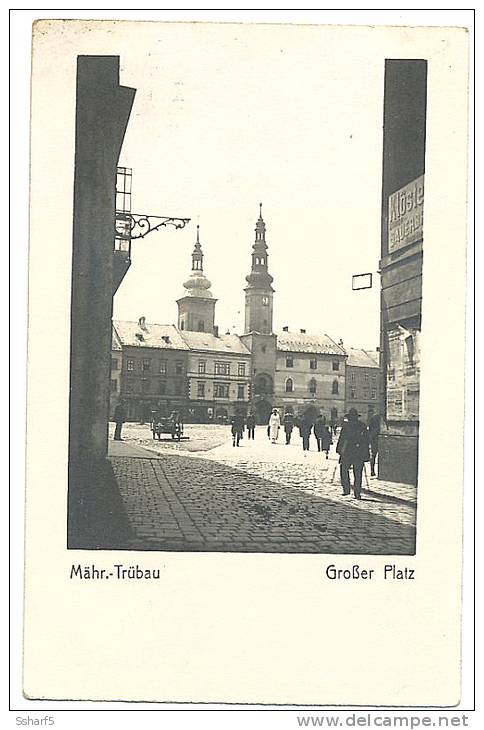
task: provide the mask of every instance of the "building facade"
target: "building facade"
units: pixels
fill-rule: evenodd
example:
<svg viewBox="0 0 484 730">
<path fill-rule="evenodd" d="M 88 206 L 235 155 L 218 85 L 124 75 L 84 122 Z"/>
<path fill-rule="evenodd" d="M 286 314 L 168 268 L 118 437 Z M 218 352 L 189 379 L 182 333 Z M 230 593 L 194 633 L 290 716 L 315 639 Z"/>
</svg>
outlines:
<svg viewBox="0 0 484 730">
<path fill-rule="evenodd" d="M 127 414 L 127 420 L 143 422 L 149 422 L 153 410 L 168 414 L 173 410 L 178 410 L 184 413 L 186 409 L 188 347 L 174 325 L 148 324 L 143 316 L 137 322 L 113 321 L 113 333 L 122 345 L 122 359 L 120 373 L 120 397 L 125 403 Z"/>
<path fill-rule="evenodd" d="M 112 420 L 116 406 L 120 403 L 121 397 L 121 381 L 122 365 L 123 351 L 122 344 L 116 331 L 113 326 L 112 337 L 111 366 L 110 385 L 110 398 L 109 417 Z"/>
<path fill-rule="evenodd" d="M 113 295 L 129 265 L 125 258 L 118 267 L 114 227 L 116 200 L 116 174 L 123 141 L 135 96 L 135 90 L 120 84 L 120 60 L 118 56 L 81 56 L 77 56 L 72 258 L 71 289 L 68 502 L 67 544 L 69 548 L 106 547 L 116 540 L 124 520 L 122 509 L 112 496 L 112 476 L 107 458 L 110 397 Z"/>
<path fill-rule="evenodd" d="M 192 332 L 185 329 L 181 334 L 188 347 L 188 359 L 187 420 L 194 422 L 227 422 L 239 411 L 246 413 L 249 405 L 251 357 L 250 353 L 238 336 L 228 334 L 220 336 L 209 333 Z"/>
<path fill-rule="evenodd" d="M 343 348 L 335 343 L 328 335 L 308 335 L 305 330 L 295 333 L 285 330 L 277 336 L 277 346 L 274 401 L 276 406 L 281 408 L 284 413 L 289 412 L 299 416 L 306 414 L 315 419 L 320 412 L 328 421 L 332 418 L 336 420 L 341 419 L 343 415 L 345 399 L 345 368 L 346 354 Z"/>
<path fill-rule="evenodd" d="M 415 59 L 385 61 L 382 208 L 381 253 L 380 267 L 381 275 L 381 363 L 383 374 L 385 430 L 380 434 L 379 455 L 379 477 L 386 480 L 417 484 L 418 463 L 420 368 L 420 344 L 422 300 L 423 228 L 426 116 L 427 61 Z"/>
<path fill-rule="evenodd" d="M 352 408 L 356 408 L 360 414 L 363 421 L 367 423 L 374 415 L 381 414 L 381 383 L 380 370 L 378 361 L 379 353 L 362 349 L 348 348 L 347 353 L 345 387 L 345 413 Z"/>
</svg>

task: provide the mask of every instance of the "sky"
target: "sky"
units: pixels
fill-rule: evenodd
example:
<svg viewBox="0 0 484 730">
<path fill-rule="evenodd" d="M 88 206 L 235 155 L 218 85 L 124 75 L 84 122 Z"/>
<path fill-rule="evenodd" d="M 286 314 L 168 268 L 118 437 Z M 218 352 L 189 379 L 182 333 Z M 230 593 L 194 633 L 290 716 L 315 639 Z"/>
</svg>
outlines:
<svg viewBox="0 0 484 730">
<path fill-rule="evenodd" d="M 368 29 L 212 24 L 142 24 L 136 32 L 138 42 L 125 45 L 121 53 L 121 83 L 138 89 L 119 162 L 133 169 L 132 212 L 191 218 L 185 230 L 162 229 L 132 243 L 132 265 L 114 300 L 114 318 L 135 320 L 144 315 L 148 322 L 177 323 L 176 299 L 183 295 L 182 284 L 191 270 L 191 255 L 199 222 L 205 273 L 211 281 L 220 331 L 242 332 L 245 277 L 249 272 L 255 225 L 262 201 L 269 249 L 269 269 L 274 279 L 274 330 L 303 328 L 312 333 L 325 333 L 349 347 L 376 348 L 379 337 L 379 281 L 384 45 L 368 35 Z M 352 292 L 352 274 L 374 272 L 373 289 Z"/>
</svg>

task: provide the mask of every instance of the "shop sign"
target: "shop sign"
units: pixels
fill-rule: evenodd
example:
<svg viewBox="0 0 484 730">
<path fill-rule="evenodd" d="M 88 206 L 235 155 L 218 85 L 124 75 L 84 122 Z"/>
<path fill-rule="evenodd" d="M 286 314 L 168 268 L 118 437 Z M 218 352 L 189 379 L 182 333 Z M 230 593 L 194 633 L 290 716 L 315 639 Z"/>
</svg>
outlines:
<svg viewBox="0 0 484 730">
<path fill-rule="evenodd" d="M 388 203 L 388 252 L 392 253 L 423 238 L 424 179 L 423 175 L 389 196 Z"/>
</svg>

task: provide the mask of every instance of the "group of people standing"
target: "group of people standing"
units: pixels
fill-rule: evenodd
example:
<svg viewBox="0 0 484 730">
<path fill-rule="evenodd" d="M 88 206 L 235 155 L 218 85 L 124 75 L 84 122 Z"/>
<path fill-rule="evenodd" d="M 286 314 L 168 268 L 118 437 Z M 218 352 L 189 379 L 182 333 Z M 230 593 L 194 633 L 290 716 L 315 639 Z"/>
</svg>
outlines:
<svg viewBox="0 0 484 730">
<path fill-rule="evenodd" d="M 278 440 L 280 429 L 284 429 L 286 446 L 290 444 L 294 428 L 297 428 L 302 439 L 303 451 L 309 451 L 311 433 L 315 435 L 318 451 L 326 453 L 327 459 L 332 440 L 332 432 L 331 423 L 328 427 L 325 419 L 322 415 L 318 415 L 315 422 L 309 416 L 297 417 L 290 413 L 286 413 L 282 421 L 277 408 L 273 408 L 267 427 L 267 436 L 274 445 Z M 256 416 L 251 412 L 245 417 L 240 411 L 232 418 L 231 427 L 233 446 L 239 446 L 246 426 L 247 428 L 249 441 L 255 438 Z"/>
<path fill-rule="evenodd" d="M 361 499 L 362 476 L 365 462 L 370 462 L 371 475 L 375 477 L 375 469 L 381 420 L 378 414 L 371 418 L 368 426 L 360 420 L 360 415 L 354 407 L 344 417 L 336 448 L 339 459 L 341 483 L 344 495 L 350 495 L 352 485 L 355 499 Z M 290 444 L 294 428 L 298 429 L 302 440 L 303 452 L 310 450 L 310 437 L 312 432 L 316 440 L 318 452 L 324 452 L 328 458 L 330 447 L 336 434 L 336 426 L 331 422 L 327 425 L 325 417 L 319 414 L 314 422 L 309 413 L 299 418 L 287 412 L 282 420 L 277 408 L 273 408 L 267 427 L 267 436 L 274 445 L 278 440 L 280 429 L 284 429 L 286 446 Z M 233 445 L 238 447 L 246 425 L 249 439 L 255 439 L 256 416 L 251 412 L 246 418 L 242 413 L 237 413 L 232 420 Z M 353 486 L 350 482 L 350 469 L 353 473 Z"/>
<path fill-rule="evenodd" d="M 317 417 L 315 423 L 307 414 L 300 418 L 296 417 L 291 413 L 285 413 L 282 423 L 277 409 L 273 409 L 269 422 L 268 429 L 268 436 L 274 444 L 277 440 L 279 431 L 282 425 L 285 433 L 285 441 L 286 445 L 290 444 L 294 428 L 297 428 L 302 439 L 303 451 L 309 451 L 311 433 L 313 432 L 317 443 L 317 448 L 319 452 L 326 452 L 326 458 L 328 458 L 329 449 L 332 442 L 332 433 L 326 423 L 325 419 L 320 413 Z"/>
</svg>

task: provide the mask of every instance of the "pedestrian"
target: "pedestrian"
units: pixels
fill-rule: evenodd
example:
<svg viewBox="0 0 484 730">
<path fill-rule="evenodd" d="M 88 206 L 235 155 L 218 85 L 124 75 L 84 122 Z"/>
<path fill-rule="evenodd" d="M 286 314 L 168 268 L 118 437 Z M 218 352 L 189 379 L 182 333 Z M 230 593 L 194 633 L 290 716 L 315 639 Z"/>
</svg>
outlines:
<svg viewBox="0 0 484 730">
<path fill-rule="evenodd" d="M 241 411 L 236 411 L 236 412 L 231 421 L 231 430 L 233 441 L 233 446 L 239 447 L 240 441 L 243 437 L 243 433 L 245 425 L 244 416 Z"/>
<path fill-rule="evenodd" d="M 278 410 L 274 408 L 270 417 L 269 421 L 270 437 L 273 444 L 277 441 L 280 427 L 281 423 L 280 416 Z"/>
<path fill-rule="evenodd" d="M 313 423 L 310 417 L 305 413 L 301 420 L 300 431 L 302 437 L 303 447 L 303 452 L 309 451 L 310 439 L 310 435 L 313 428 Z"/>
<path fill-rule="evenodd" d="M 297 427 L 299 431 L 299 435 L 302 439 L 302 419 L 300 416 L 296 416 L 295 419 L 294 423 L 295 427 Z"/>
<path fill-rule="evenodd" d="M 368 429 L 368 433 L 371 457 L 370 462 L 371 472 L 371 476 L 376 476 L 375 469 L 376 458 L 378 453 L 378 446 L 381 422 L 381 417 L 379 414 L 375 414 L 369 421 Z"/>
<path fill-rule="evenodd" d="M 369 449 L 368 432 L 366 427 L 363 423 L 359 421 L 359 414 L 355 408 L 352 408 L 347 415 L 347 420 L 343 424 L 336 448 L 336 450 L 340 457 L 339 461 L 340 465 L 341 483 L 343 488 L 343 495 L 350 495 L 351 489 L 349 470 L 352 466 L 354 481 L 353 487 L 355 499 L 361 499 L 362 474 L 364 466 L 364 462 L 370 460 Z"/>
<path fill-rule="evenodd" d="M 330 432 L 328 428 L 325 423 L 325 420 L 320 413 L 317 418 L 313 428 L 316 439 L 317 440 L 318 452 L 326 452 L 326 459 L 328 459 L 328 454 L 330 446 L 332 442 L 332 437 Z"/>
<path fill-rule="evenodd" d="M 114 436 L 114 440 L 123 440 L 121 436 L 122 427 L 126 419 L 126 411 L 124 401 L 122 401 L 115 407 L 114 416 L 114 420 L 116 424 Z"/>
<path fill-rule="evenodd" d="M 323 437 L 323 450 L 326 454 L 326 459 L 330 458 L 328 457 L 329 453 L 330 447 L 333 443 L 333 440 L 332 435 L 327 425 L 324 426 Z"/>
<path fill-rule="evenodd" d="M 332 413 L 330 420 L 329 425 L 330 423 L 330 429 L 332 433 L 332 434 L 336 436 L 337 432 L 337 420 L 336 416 Z"/>
<path fill-rule="evenodd" d="M 255 432 L 256 420 L 255 415 L 251 410 L 248 415 L 246 420 L 246 424 L 248 431 L 248 439 L 250 439 L 254 440 L 255 436 Z"/>
<path fill-rule="evenodd" d="M 284 428 L 286 439 L 286 445 L 290 445 L 291 437 L 294 425 L 294 418 L 293 414 L 288 412 L 289 413 L 285 413 L 283 421 Z"/>
</svg>

